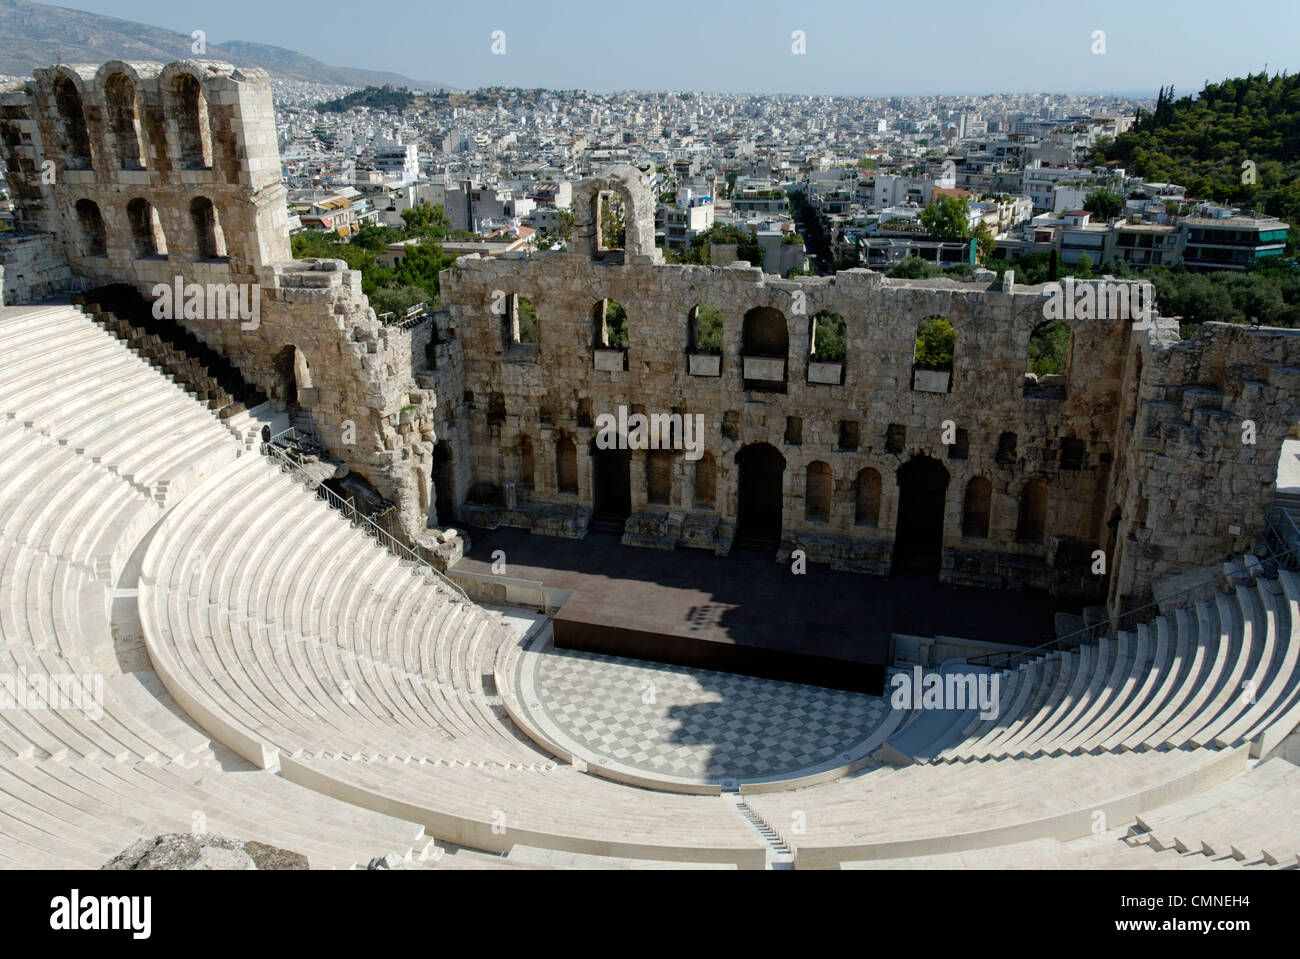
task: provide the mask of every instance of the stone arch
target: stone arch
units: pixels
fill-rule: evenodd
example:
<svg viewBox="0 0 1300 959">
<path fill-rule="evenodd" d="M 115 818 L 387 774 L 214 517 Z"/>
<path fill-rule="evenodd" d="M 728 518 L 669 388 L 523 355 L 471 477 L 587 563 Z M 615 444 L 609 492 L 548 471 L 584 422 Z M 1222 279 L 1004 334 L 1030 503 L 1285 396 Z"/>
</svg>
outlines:
<svg viewBox="0 0 1300 959">
<path fill-rule="evenodd" d="M 1027 398 L 1062 400 L 1067 396 L 1074 336 L 1072 327 L 1062 319 L 1050 319 L 1038 324 L 1031 333 L 1027 349 L 1024 394 Z"/>
<path fill-rule="evenodd" d="M 227 250 L 218 212 L 211 200 L 206 197 L 200 196 L 193 199 L 190 206 L 191 223 L 194 231 L 196 256 L 199 259 L 219 259 L 227 257 Z"/>
<path fill-rule="evenodd" d="M 170 102 L 172 115 L 176 118 L 176 151 L 182 169 L 207 169 L 212 167 L 212 142 L 207 101 L 201 81 L 193 74 L 184 70 L 178 70 L 170 76 L 167 86 L 167 96 Z"/>
<path fill-rule="evenodd" d="M 991 507 L 992 484 L 987 478 L 978 476 L 972 478 L 968 483 L 965 491 L 963 507 L 963 536 L 985 538 L 989 535 Z"/>
<path fill-rule="evenodd" d="M 119 71 L 111 74 L 104 83 L 104 94 L 106 107 L 109 142 L 121 169 L 128 170 L 144 170 L 139 121 L 137 111 L 135 82 L 128 74 Z"/>
<path fill-rule="evenodd" d="M 68 74 L 60 72 L 56 77 L 53 85 L 54 103 L 58 118 L 65 165 L 66 169 L 90 169 L 92 165 L 91 146 L 79 81 Z"/>
<path fill-rule="evenodd" d="M 131 231 L 135 258 L 142 258 L 167 255 L 167 246 L 164 232 L 157 211 L 145 198 L 137 197 L 127 204 L 127 215 Z"/>
<path fill-rule="evenodd" d="M 721 311 L 710 304 L 702 302 L 695 305 L 688 313 L 687 336 L 687 353 L 707 353 L 714 354 L 721 353 L 723 345 L 723 319 Z"/>
<path fill-rule="evenodd" d="M 556 468 L 556 487 L 558 493 L 578 493 L 578 476 L 576 444 L 569 436 L 562 436 L 557 439 L 555 446 Z"/>
<path fill-rule="evenodd" d="M 813 461 L 806 467 L 805 501 L 805 520 L 828 522 L 830 518 L 833 484 L 833 475 L 830 466 L 822 461 Z"/>
<path fill-rule="evenodd" d="M 789 333 L 786 318 L 781 311 L 771 307 L 755 307 L 745 314 L 742 326 L 742 362 L 745 368 L 743 377 L 745 389 L 775 389 L 784 390 L 787 375 L 789 344 Z"/>
<path fill-rule="evenodd" d="M 76 202 L 75 209 L 80 229 L 80 247 L 79 252 L 81 256 L 102 256 L 107 254 L 107 241 L 105 224 L 98 205 L 92 200 L 84 198 Z"/>
<path fill-rule="evenodd" d="M 615 165 L 579 182 L 573 192 L 573 248 L 596 259 L 604 259 L 610 248 L 602 242 L 600 227 L 600 200 L 602 195 L 616 194 L 623 203 L 625 238 L 623 252 L 625 258 L 636 256 L 653 256 L 655 199 L 643 174 L 631 165 Z"/>
<path fill-rule="evenodd" d="M 862 526 L 878 526 L 882 485 L 881 474 L 876 470 L 867 466 L 858 472 L 855 483 L 855 524 Z"/>
<path fill-rule="evenodd" d="M 1045 534 L 1049 497 L 1047 485 L 1041 478 L 1036 477 L 1029 480 L 1023 488 L 1020 500 L 1016 539 L 1024 543 L 1041 544 Z"/>
<path fill-rule="evenodd" d="M 693 507 L 698 508 L 714 509 L 716 500 L 716 464 L 712 454 L 704 452 L 694 465 Z"/>
</svg>

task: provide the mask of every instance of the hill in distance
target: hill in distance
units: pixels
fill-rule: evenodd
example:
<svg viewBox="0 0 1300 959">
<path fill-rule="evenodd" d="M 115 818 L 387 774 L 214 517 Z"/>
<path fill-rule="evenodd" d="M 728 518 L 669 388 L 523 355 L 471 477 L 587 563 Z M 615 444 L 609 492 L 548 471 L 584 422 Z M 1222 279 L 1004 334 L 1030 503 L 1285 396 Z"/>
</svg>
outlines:
<svg viewBox="0 0 1300 959">
<path fill-rule="evenodd" d="M 0 74 L 28 76 L 33 69 L 59 63 L 97 63 L 112 59 L 168 61 L 195 56 L 192 51 L 193 38 L 186 34 L 131 21 L 25 0 L 0 0 Z M 259 67 L 278 78 L 362 87 L 388 84 L 422 90 L 451 89 L 439 82 L 414 80 L 397 73 L 332 66 L 292 50 L 265 44 L 237 41 L 216 44 L 209 40 L 204 58 L 226 60 L 238 66 Z"/>
</svg>

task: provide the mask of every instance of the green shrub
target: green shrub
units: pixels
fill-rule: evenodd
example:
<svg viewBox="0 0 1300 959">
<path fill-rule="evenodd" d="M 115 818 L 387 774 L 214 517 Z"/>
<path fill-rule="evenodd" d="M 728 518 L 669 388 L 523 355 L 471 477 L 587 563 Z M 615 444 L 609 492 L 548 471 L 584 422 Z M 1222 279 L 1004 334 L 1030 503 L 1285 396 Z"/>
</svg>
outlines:
<svg viewBox="0 0 1300 959">
<path fill-rule="evenodd" d="M 949 320 L 940 316 L 931 316 L 923 319 L 918 328 L 915 344 L 914 364 L 916 368 L 932 370 L 951 370 L 953 365 L 955 332 Z"/>
</svg>

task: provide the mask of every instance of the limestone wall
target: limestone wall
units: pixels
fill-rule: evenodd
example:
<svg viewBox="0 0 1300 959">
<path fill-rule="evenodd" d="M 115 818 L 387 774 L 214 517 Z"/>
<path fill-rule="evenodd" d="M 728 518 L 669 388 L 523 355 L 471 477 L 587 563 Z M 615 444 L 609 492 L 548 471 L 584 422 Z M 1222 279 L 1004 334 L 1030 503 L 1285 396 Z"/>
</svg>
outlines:
<svg viewBox="0 0 1300 959">
<path fill-rule="evenodd" d="M 1179 343 L 1175 329 L 1156 330 L 1141 346 L 1136 413 L 1124 426 L 1125 482 L 1117 485 L 1116 508 L 1119 515 L 1116 574 L 1112 587 L 1112 604 L 1124 607 L 1151 600 L 1153 583 L 1254 549 L 1266 530 L 1266 516 L 1272 500 L 1282 443 L 1300 416 L 1300 331 L 1252 328 L 1212 322 L 1201 326 L 1190 340 Z"/>
<path fill-rule="evenodd" d="M 528 497 L 534 504 L 591 508 L 590 444 L 597 415 L 619 409 L 704 414 L 707 450 L 717 466 L 715 509 L 693 509 L 694 466 L 679 453 L 673 457 L 671 502 L 659 506 L 646 501 L 646 453 L 632 453 L 632 532 L 725 550 L 736 518 L 736 454 L 748 444 L 770 443 L 785 457 L 783 522 L 786 548 L 803 547 L 812 558 L 879 572 L 887 571 L 897 521 L 899 468 L 918 455 L 938 459 L 949 473 L 944 522 L 946 576 L 955 581 L 1023 580 L 1078 594 L 1096 592 L 1101 582 L 1080 574 L 1078 556 L 1087 555 L 1105 538 L 1104 509 L 1111 482 L 1124 351 L 1132 336 L 1131 321 L 1081 320 L 1074 325 L 1073 363 L 1064 399 L 1026 397 L 1023 377 L 1030 334 L 1043 320 L 1044 291 L 1025 287 L 1012 292 L 956 281 L 897 282 L 862 269 L 827 278 L 776 279 L 746 265 L 725 268 L 606 264 L 578 255 L 541 253 L 515 262 L 463 259 L 444 278 L 444 299 L 456 324 L 463 358 L 475 484 L 517 481 L 519 439 L 527 435 L 534 451 L 535 483 Z M 741 368 L 744 316 L 760 306 L 781 312 L 789 338 L 785 393 L 746 390 Z M 957 331 L 951 393 L 913 390 L 914 339 L 921 319 L 945 315 Z M 843 385 L 810 382 L 810 317 L 824 309 L 846 317 L 848 336 Z M 725 321 L 720 376 L 690 375 L 687 315 L 700 302 L 719 308 Z M 625 305 L 629 330 L 626 371 L 596 369 L 591 307 L 606 296 Z M 531 350 L 507 344 L 494 306 L 503 293 L 528 297 L 537 312 L 540 344 Z M 1022 491 L 1036 477 L 1048 485 L 1049 518 L 1045 535 L 1033 543 L 1016 539 Z M 977 476 L 992 482 L 990 529 L 986 538 L 961 535 L 965 486 Z M 826 463 L 834 476 L 829 519 L 806 518 L 806 475 L 811 462 Z M 877 524 L 856 523 L 856 481 L 862 468 L 878 470 L 883 482 Z M 559 437 L 573 438 L 579 451 L 578 493 L 558 492 L 554 448 Z M 945 422 L 968 433 L 968 457 L 956 459 L 943 441 Z M 1083 441 L 1080 469 L 1061 467 L 1062 439 Z M 1000 436 L 1015 433 L 1017 450 L 1009 463 L 996 462 Z M 840 448 L 841 420 L 857 425 L 858 449 Z M 887 433 L 896 426 L 906 431 L 898 453 L 885 448 Z M 786 442 L 791 417 L 802 421 L 800 442 Z"/>
<path fill-rule="evenodd" d="M 407 534 L 419 539 L 430 515 L 434 396 L 414 381 L 424 366 L 424 351 L 411 351 L 411 331 L 379 324 L 360 289 L 360 278 L 340 261 L 293 262 L 269 81 L 264 73 L 205 59 L 166 64 L 114 61 L 99 66 L 66 65 L 35 71 L 32 81 L 0 94 L 0 132 L 20 235 L 2 242 L 7 301 L 31 299 L 53 292 L 126 282 L 150 298 L 158 285 L 232 285 L 258 307 L 257 317 L 226 315 L 208 308 L 187 315 L 174 303 L 175 318 L 238 365 L 245 377 L 282 405 L 295 402 L 310 414 L 320 438 L 331 452 L 395 503 Z"/>
</svg>

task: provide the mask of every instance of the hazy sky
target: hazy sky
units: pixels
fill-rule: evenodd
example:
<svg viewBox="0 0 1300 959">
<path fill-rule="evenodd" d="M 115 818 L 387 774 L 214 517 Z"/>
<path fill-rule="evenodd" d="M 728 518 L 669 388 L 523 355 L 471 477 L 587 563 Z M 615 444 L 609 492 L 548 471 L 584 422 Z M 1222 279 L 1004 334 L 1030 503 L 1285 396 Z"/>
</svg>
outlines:
<svg viewBox="0 0 1300 959">
<path fill-rule="evenodd" d="M 1300 70 L 1300 3 L 1295 0 L 1134 0 L 949 2 L 945 0 L 744 0 L 670 0 L 577 2 L 534 0 L 390 0 L 373 4 L 360 0 L 204 0 L 66 0 L 59 5 L 140 21 L 181 31 L 205 30 L 210 41 L 241 40 L 284 46 L 334 65 L 387 70 L 464 89 L 493 84 L 594 90 L 659 89 L 882 95 L 915 93 L 972 94 L 1027 91 L 1129 93 L 1153 97 L 1160 85 L 1173 82 L 1180 94 L 1196 93 L 1204 82 L 1256 71 Z M 492 33 L 505 31 L 505 55 L 492 55 Z M 793 31 L 804 31 L 806 55 L 792 53 Z M 1105 32 L 1105 54 L 1092 53 L 1097 30 Z"/>
</svg>

